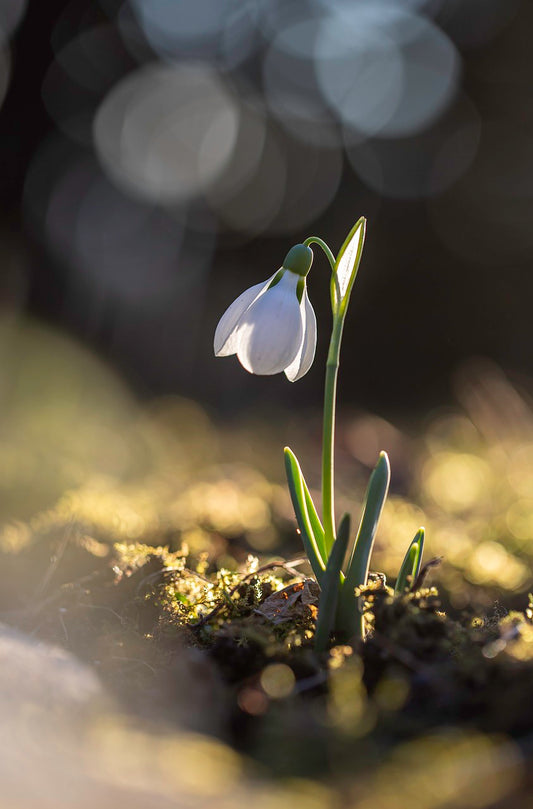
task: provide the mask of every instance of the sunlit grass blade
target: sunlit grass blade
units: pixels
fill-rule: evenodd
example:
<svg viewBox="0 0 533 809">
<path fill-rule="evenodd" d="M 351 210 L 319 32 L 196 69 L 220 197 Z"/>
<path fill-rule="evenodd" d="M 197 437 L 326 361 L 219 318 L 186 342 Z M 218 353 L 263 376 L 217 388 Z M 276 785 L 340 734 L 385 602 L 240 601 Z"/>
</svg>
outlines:
<svg viewBox="0 0 533 809">
<path fill-rule="evenodd" d="M 315 635 L 315 652 L 320 653 L 327 649 L 331 633 L 334 627 L 340 588 L 339 577 L 340 571 L 346 552 L 350 536 L 350 516 L 345 514 L 340 523 L 336 540 L 333 545 L 321 583 L 321 591 Z"/>
<path fill-rule="evenodd" d="M 362 616 L 358 608 L 357 600 L 354 592 L 355 588 L 366 584 L 371 554 L 378 524 L 387 495 L 390 479 L 390 467 L 388 457 L 385 452 L 381 452 L 379 459 L 371 475 L 365 498 L 362 517 L 350 560 L 347 567 L 344 584 L 341 589 L 337 614 L 337 627 L 347 640 L 355 635 L 362 638 L 363 632 Z"/>
<path fill-rule="evenodd" d="M 320 551 L 314 534 L 312 522 L 309 515 L 304 481 L 298 461 L 290 449 L 286 447 L 284 451 L 285 463 L 287 478 L 292 502 L 305 550 L 317 581 L 321 584 L 324 571 L 326 566 Z"/>
<path fill-rule="evenodd" d="M 400 595 L 411 588 L 417 577 L 420 569 L 423 551 L 425 534 L 425 530 L 422 526 L 417 532 L 411 543 L 400 568 L 397 579 L 395 589 L 395 594 Z"/>
<path fill-rule="evenodd" d="M 352 228 L 344 242 L 338 254 L 332 275 L 331 284 L 331 299 L 333 312 L 338 311 L 341 306 L 345 310 L 347 306 L 352 288 L 358 271 L 364 244 L 366 229 L 366 217 L 360 217 Z"/>
</svg>

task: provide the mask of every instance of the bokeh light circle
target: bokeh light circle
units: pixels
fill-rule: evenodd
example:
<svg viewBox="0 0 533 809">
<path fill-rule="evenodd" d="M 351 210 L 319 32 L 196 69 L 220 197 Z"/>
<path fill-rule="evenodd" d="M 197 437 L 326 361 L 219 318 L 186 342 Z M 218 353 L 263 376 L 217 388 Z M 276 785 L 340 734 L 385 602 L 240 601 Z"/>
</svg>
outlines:
<svg viewBox="0 0 533 809">
<path fill-rule="evenodd" d="M 280 209 L 284 198 L 287 174 L 287 167 L 282 138 L 270 127 L 260 123 L 256 116 L 251 116 L 246 124 L 248 140 L 254 129 L 260 133 L 259 148 L 254 148 L 246 161 L 246 171 L 240 173 L 240 181 L 235 184 L 231 170 L 227 171 L 218 182 L 213 183 L 206 191 L 206 197 L 209 204 L 216 213 L 223 226 L 236 231 L 251 234 L 257 234 L 266 230 Z M 240 161 L 241 150 L 235 150 L 234 156 L 235 165 Z"/>
<path fill-rule="evenodd" d="M 52 188 L 45 219 L 45 233 L 49 244 L 69 269 L 72 277 L 78 276 L 107 295 L 146 309 L 168 298 L 175 291 L 183 233 L 179 224 L 172 220 L 162 210 L 144 204 L 120 193 L 94 166 L 88 163 L 78 163 L 68 169 Z"/>
<path fill-rule="evenodd" d="M 432 16 L 438 12 L 442 6 L 448 0 L 395 0 L 394 5 L 398 8 L 403 8 L 408 11 L 421 12 L 428 16 Z M 353 8 L 356 4 L 361 4 L 365 0 L 318 0 L 318 2 L 323 9 L 330 13 L 333 11 L 345 11 Z M 372 4 L 375 8 L 380 5 L 391 6 L 391 0 L 373 0 Z"/>
<path fill-rule="evenodd" d="M 191 280 L 201 282 L 205 255 L 210 252 L 211 238 L 207 233 L 202 237 L 202 249 L 192 256 L 184 224 L 166 210 L 124 194 L 103 174 L 95 160 L 80 156 L 79 150 L 65 150 L 64 141 L 52 140 L 44 143 L 34 156 L 27 174 L 24 195 L 24 209 L 28 229 L 46 244 L 47 250 L 61 268 L 68 287 L 73 290 L 70 304 L 74 309 L 81 303 L 85 311 L 90 306 L 87 296 L 94 292 L 98 300 L 116 300 L 122 305 L 131 306 L 139 313 L 155 310 L 173 300 L 177 301 L 181 293 Z"/>
<path fill-rule="evenodd" d="M 94 121 L 94 139 L 97 153 L 107 173 L 123 189 L 142 198 L 162 203 L 175 203 L 196 197 L 212 183 L 223 170 L 231 156 L 237 137 L 239 122 L 238 105 L 218 75 L 205 64 L 185 64 L 169 67 L 157 64 L 144 67 L 129 75 L 113 88 L 101 104 Z"/>
<path fill-rule="evenodd" d="M 356 173 L 369 187 L 383 196 L 400 199 L 411 199 L 428 197 L 441 193 L 454 184 L 467 170 L 475 157 L 480 140 L 481 122 L 479 115 L 470 101 L 462 95 L 456 102 L 439 120 L 435 125 L 409 138 L 374 139 L 357 144 L 346 143 L 346 150 L 349 162 Z"/>
<path fill-rule="evenodd" d="M 151 48 L 162 58 L 180 60 L 183 56 L 207 59 L 232 67 L 248 56 L 256 44 L 255 32 L 257 11 L 255 3 L 248 0 L 195 0 L 194 4 L 186 0 L 130 0 L 130 7 Z"/>
<path fill-rule="evenodd" d="M 432 123 L 454 97 L 459 77 L 459 59 L 454 45 L 443 32 L 429 20 L 399 6 L 386 3 L 364 4 L 357 2 L 352 7 L 332 14 L 324 20 L 317 38 L 316 63 L 317 78 L 325 97 L 344 124 L 367 136 L 401 137 L 417 133 Z"/>
<path fill-rule="evenodd" d="M 340 185 L 343 163 L 342 153 L 340 149 L 325 149 L 310 143 L 304 145 L 291 139 L 286 139 L 283 145 L 286 167 L 286 179 L 283 199 L 276 215 L 269 226 L 269 233 L 289 234 L 302 231 L 327 209 L 334 197 Z"/>
<path fill-rule="evenodd" d="M 0 0 L 0 30 L 4 36 L 11 36 L 21 21 L 27 10 L 28 4 L 28 0 Z"/>
<path fill-rule="evenodd" d="M 237 142 L 231 158 L 224 172 L 205 192 L 207 202 L 222 227 L 236 233 L 251 235 L 267 231 L 271 233 L 285 233 L 305 227 L 327 208 L 339 187 L 343 164 L 341 149 L 327 149 L 313 143 L 295 139 L 273 126 L 257 101 L 251 98 L 242 104 Z"/>
<path fill-rule="evenodd" d="M 58 36 L 56 44 L 56 57 L 47 70 L 41 85 L 41 97 L 48 113 L 55 123 L 69 138 L 86 146 L 92 143 L 92 124 L 95 111 L 102 99 L 131 68 L 131 57 L 127 51 L 120 35 L 113 25 L 100 25 L 89 28 L 60 46 Z"/>
<path fill-rule="evenodd" d="M 317 83 L 314 61 L 315 55 L 315 44 L 322 23 L 319 19 L 301 21 L 281 30 L 273 40 L 265 56 L 263 63 L 263 85 L 266 98 L 270 109 L 284 127 L 301 140 L 319 145 L 340 146 L 340 135 L 336 120 L 323 96 Z"/>
</svg>

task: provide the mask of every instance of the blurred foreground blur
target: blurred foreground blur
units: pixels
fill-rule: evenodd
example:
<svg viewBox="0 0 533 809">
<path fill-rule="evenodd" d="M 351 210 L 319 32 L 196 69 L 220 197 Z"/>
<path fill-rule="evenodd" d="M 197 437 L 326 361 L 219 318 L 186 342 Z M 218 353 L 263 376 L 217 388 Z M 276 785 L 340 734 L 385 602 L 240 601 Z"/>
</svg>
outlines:
<svg viewBox="0 0 533 809">
<path fill-rule="evenodd" d="M 260 809 L 281 809 L 300 805 L 314 809 L 332 809 L 341 805 L 347 809 L 408 809 L 414 805 L 426 809 L 480 809 L 491 806 L 528 807 L 524 758 L 516 745 L 500 737 L 445 729 L 418 740 L 401 744 L 378 771 L 352 781 L 344 775 L 335 785 L 323 785 L 301 777 L 270 782 L 260 778 L 249 762 L 220 741 L 204 736 L 134 723 L 120 715 L 103 693 L 92 673 L 63 652 L 29 642 L 15 633 L 0 629 L 0 705 L 2 712 L 0 740 L 1 809 L 114 809 L 118 806 L 147 809 L 206 809 L 212 807 L 243 809 L 252 803 Z"/>
</svg>

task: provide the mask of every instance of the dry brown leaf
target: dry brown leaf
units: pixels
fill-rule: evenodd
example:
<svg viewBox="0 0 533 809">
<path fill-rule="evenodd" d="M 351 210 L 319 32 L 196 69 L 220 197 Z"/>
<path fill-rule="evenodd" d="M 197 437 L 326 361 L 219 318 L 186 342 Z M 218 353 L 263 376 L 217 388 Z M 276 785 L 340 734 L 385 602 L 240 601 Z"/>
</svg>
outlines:
<svg viewBox="0 0 533 809">
<path fill-rule="evenodd" d="M 255 612 L 259 614 L 276 624 L 288 621 L 296 621 L 308 618 L 310 614 L 315 618 L 318 604 L 320 589 L 317 583 L 311 578 L 306 580 L 290 585 L 268 597 Z"/>
</svg>

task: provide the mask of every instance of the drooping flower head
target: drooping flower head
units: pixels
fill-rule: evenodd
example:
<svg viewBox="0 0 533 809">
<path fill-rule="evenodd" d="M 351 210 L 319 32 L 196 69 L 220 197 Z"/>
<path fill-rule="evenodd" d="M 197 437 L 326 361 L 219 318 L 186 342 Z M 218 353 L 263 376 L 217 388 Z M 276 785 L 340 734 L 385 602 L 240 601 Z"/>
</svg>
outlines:
<svg viewBox="0 0 533 809">
<path fill-rule="evenodd" d="M 316 318 L 307 293 L 306 278 L 313 260 L 313 252 L 307 245 L 299 244 L 291 248 L 279 270 L 266 281 L 249 288 L 234 301 L 220 319 L 214 337 L 214 349 L 216 357 L 236 354 L 243 367 L 252 374 L 271 375 L 284 371 L 289 381 L 295 381 L 307 373 L 313 361 L 316 347 Z"/>
</svg>

